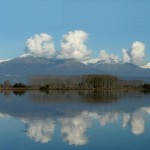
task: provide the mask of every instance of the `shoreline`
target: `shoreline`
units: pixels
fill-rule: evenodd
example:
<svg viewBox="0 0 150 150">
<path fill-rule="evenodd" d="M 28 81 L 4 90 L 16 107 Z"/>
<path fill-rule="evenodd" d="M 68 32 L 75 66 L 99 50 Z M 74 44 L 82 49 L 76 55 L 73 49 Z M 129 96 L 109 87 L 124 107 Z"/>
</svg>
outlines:
<svg viewBox="0 0 150 150">
<path fill-rule="evenodd" d="M 140 88 L 141 87 L 137 87 L 135 88 L 83 88 L 85 89 L 79 88 L 63 88 L 65 89 L 61 88 L 52 88 L 48 89 L 32 88 L 0 88 L 0 91 L 141 91 L 146 90 L 146 89 Z M 147 92 L 148 91 L 150 91 L 150 90 L 147 89 Z"/>
</svg>

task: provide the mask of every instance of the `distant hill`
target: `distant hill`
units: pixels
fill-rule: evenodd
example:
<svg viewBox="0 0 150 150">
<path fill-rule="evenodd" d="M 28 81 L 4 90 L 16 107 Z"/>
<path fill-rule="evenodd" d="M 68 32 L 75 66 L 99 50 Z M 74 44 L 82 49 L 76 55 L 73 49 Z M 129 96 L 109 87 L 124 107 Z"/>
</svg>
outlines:
<svg viewBox="0 0 150 150">
<path fill-rule="evenodd" d="M 65 60 L 51 59 L 44 58 L 38 57 L 34 57 L 30 55 L 28 55 L 24 57 L 20 57 L 0 63 L 0 82 L 2 82 L 7 79 L 12 81 L 10 82 L 26 82 L 30 76 L 37 75 L 72 75 L 93 74 L 109 74 L 119 76 L 120 78 L 127 79 L 140 79 L 148 81 L 150 81 L 150 69 L 144 69 L 129 63 L 124 64 L 122 63 L 105 63 L 101 62 L 84 64 L 76 60 L 70 59 Z"/>
<path fill-rule="evenodd" d="M 147 81 L 145 82 L 150 82 L 150 69 L 144 68 L 142 68 L 130 63 L 107 63 L 97 62 L 99 63 L 89 64 L 87 65 L 89 66 L 100 71 L 101 71 L 101 73 L 105 74 L 109 74 L 118 76 L 122 79 L 142 80 Z"/>
<path fill-rule="evenodd" d="M 9 61 L 0 63 L 0 81 L 4 81 L 4 80 L 8 79 L 15 82 L 18 81 L 27 81 L 27 78 L 34 75 L 70 75 L 89 74 L 98 73 L 97 70 L 78 61 L 72 59 L 64 60 L 57 60 L 55 59 L 53 60 L 45 58 L 29 56 L 25 57 L 20 57 L 13 59 Z"/>
</svg>

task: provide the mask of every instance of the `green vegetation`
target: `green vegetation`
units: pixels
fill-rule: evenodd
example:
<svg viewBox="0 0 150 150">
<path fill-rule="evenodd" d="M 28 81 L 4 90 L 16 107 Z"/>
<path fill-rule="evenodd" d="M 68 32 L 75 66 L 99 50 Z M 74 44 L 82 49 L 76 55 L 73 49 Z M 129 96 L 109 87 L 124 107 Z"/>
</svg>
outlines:
<svg viewBox="0 0 150 150">
<path fill-rule="evenodd" d="M 143 84 L 141 88 L 142 88 L 142 92 L 146 94 L 149 94 L 150 92 L 150 84 L 146 83 L 147 84 Z"/>
<path fill-rule="evenodd" d="M 26 88 L 26 85 L 21 83 L 15 83 L 13 86 L 13 88 Z"/>
<path fill-rule="evenodd" d="M 148 90 L 150 90 L 150 84 L 147 83 L 143 85 L 142 88 Z"/>
</svg>

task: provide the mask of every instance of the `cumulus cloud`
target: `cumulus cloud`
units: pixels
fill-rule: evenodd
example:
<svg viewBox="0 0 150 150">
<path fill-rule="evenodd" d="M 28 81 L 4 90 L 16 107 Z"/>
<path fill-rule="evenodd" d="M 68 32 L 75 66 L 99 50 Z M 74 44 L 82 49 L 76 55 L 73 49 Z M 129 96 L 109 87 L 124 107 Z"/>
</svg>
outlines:
<svg viewBox="0 0 150 150">
<path fill-rule="evenodd" d="M 84 60 L 88 59 L 91 53 L 91 50 L 88 49 L 85 43 L 86 43 L 86 42 L 88 38 L 88 33 L 85 32 L 81 30 L 74 30 L 76 31 L 71 31 L 67 34 L 63 35 L 63 38 L 61 42 L 61 50 L 59 54 L 57 56 L 58 59 L 71 59 Z"/>
<path fill-rule="evenodd" d="M 145 49 L 145 47 L 144 43 L 140 42 L 134 42 L 132 45 L 131 54 L 133 63 L 134 63 L 138 65 L 140 65 L 144 64 Z"/>
<path fill-rule="evenodd" d="M 45 33 L 40 33 L 42 34 L 35 34 L 35 36 L 31 37 L 28 39 L 27 38 L 25 52 L 28 54 L 30 54 L 34 56 L 44 57 L 48 58 L 52 58 L 55 54 L 56 52 L 54 46 L 54 42 L 53 44 L 52 38 L 51 36 Z"/>
<path fill-rule="evenodd" d="M 123 55 L 123 59 L 124 63 L 129 62 L 130 62 L 136 65 L 140 66 L 144 64 L 145 51 L 145 47 L 144 43 L 137 41 L 138 42 L 134 42 L 131 47 L 131 49 L 132 50 L 128 51 L 124 49 L 122 51 Z"/>
<path fill-rule="evenodd" d="M 117 63 L 118 63 L 119 59 L 120 58 L 116 55 L 112 54 L 108 54 L 105 50 L 101 50 L 99 54 L 101 60 L 107 63 L 112 63 L 110 62 Z"/>
<path fill-rule="evenodd" d="M 91 56 L 92 51 L 87 47 L 86 42 L 88 39 L 88 35 L 89 34 L 84 31 L 80 30 L 73 30 L 75 31 L 71 31 L 66 34 L 64 34 L 60 44 L 60 51 L 56 51 L 52 36 L 49 35 L 45 33 L 37 34 L 36 34 L 32 37 L 28 38 L 26 42 L 26 46 L 25 50 L 26 54 L 29 54 L 33 56 L 61 59 L 74 59 L 82 62 L 86 64 L 91 63 L 96 63 L 100 61 L 104 62 L 105 63 L 118 63 L 120 58 L 116 55 L 107 53 L 105 50 L 101 50 L 98 57 L 96 58 L 91 59 L 90 54 Z M 122 49 L 123 61 L 125 63 L 132 63 L 138 66 L 140 66 L 144 68 L 150 68 L 150 66 L 148 62 L 147 65 L 144 61 L 145 53 L 145 44 L 139 41 L 135 41 L 137 42 L 132 43 L 131 48 L 130 50 Z"/>
<path fill-rule="evenodd" d="M 81 61 L 85 64 L 89 64 L 89 63 L 93 64 L 99 62 L 107 63 L 110 64 L 110 63 L 115 64 L 119 62 L 119 57 L 116 55 L 107 53 L 105 50 L 101 50 L 99 54 L 99 57 L 91 59 L 85 61 Z"/>
<path fill-rule="evenodd" d="M 98 58 L 92 58 L 94 59 L 85 60 L 87 61 L 83 61 L 81 62 L 87 65 L 88 64 L 93 64 L 98 62 L 102 59 Z"/>
<path fill-rule="evenodd" d="M 123 57 L 123 62 L 126 63 L 130 63 L 131 61 L 131 59 L 129 55 L 127 50 L 126 49 L 122 49 Z"/>
</svg>

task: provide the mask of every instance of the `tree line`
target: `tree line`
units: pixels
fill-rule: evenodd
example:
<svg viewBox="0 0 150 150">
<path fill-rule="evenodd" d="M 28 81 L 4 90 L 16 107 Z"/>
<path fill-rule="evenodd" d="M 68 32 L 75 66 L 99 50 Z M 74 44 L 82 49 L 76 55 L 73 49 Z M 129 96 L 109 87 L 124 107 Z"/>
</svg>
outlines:
<svg viewBox="0 0 150 150">
<path fill-rule="evenodd" d="M 25 84 L 21 83 L 15 83 L 12 85 L 9 80 L 6 80 L 6 82 L 5 80 L 3 84 L 0 84 L 0 88 L 5 89 L 18 88 L 27 88 L 27 86 Z"/>
<path fill-rule="evenodd" d="M 13 85 L 7 80 L 2 84 L 0 84 L 0 89 L 26 89 L 33 90 L 35 89 L 43 91 L 54 90 L 86 90 L 105 89 L 120 89 L 124 88 L 129 89 L 139 88 L 144 89 L 149 89 L 150 91 L 150 84 L 145 84 L 143 81 L 139 80 L 120 80 L 117 76 L 109 75 L 79 75 L 77 76 L 34 76 L 30 78 L 28 84 L 26 85 L 22 83 L 14 83 Z"/>
<path fill-rule="evenodd" d="M 40 87 L 40 90 L 42 90 L 57 89 L 55 90 L 64 89 L 89 89 L 93 90 L 94 89 L 111 89 L 130 88 L 136 88 L 141 87 L 144 83 L 143 81 L 139 80 L 120 80 L 117 76 L 109 75 L 83 75 L 79 76 L 35 76 L 30 79 L 29 83 L 34 87 Z"/>
</svg>

